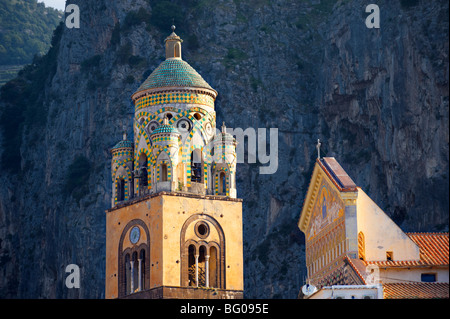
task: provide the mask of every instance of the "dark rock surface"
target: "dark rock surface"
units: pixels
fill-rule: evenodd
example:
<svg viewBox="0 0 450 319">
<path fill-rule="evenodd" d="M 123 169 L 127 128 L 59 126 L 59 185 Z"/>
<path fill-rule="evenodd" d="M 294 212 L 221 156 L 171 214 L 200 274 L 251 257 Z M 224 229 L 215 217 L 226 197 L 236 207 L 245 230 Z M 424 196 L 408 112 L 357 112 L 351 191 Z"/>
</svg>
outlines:
<svg viewBox="0 0 450 319">
<path fill-rule="evenodd" d="M 259 174 L 260 164 L 237 164 L 238 197 L 243 198 L 245 298 L 296 298 L 306 275 L 304 263 L 304 237 L 297 224 L 316 156 L 315 143 L 319 137 L 323 143 L 322 155 L 334 156 L 357 184 L 406 231 L 448 231 L 449 179 L 448 118 L 448 1 L 378 1 L 381 14 L 381 29 L 366 29 L 365 1 L 223 0 L 171 1 L 176 9 L 177 34 L 183 38 L 183 56 L 219 94 L 216 101 L 217 123 L 226 122 L 228 128 L 279 128 L 279 167 L 274 175 Z M 58 46 L 55 72 L 47 77 L 41 94 L 43 123 L 24 122 L 20 136 L 20 170 L 14 173 L 3 168 L 0 177 L 0 298 L 104 298 L 105 210 L 110 206 L 111 186 L 109 148 L 121 139 L 123 125 L 128 126 L 128 136 L 132 136 L 132 105 L 130 96 L 145 78 L 164 58 L 163 40 L 170 33 L 170 20 L 162 31 L 157 17 L 163 16 L 167 1 L 88 0 L 67 2 L 80 5 L 81 29 L 63 29 Z M 67 289 L 64 284 L 66 266 L 73 262 L 81 268 L 81 289 Z M 66 178 L 84 158 L 89 162 L 81 168 L 85 180 L 73 185 Z M 2 99 L 0 111 L 9 102 Z"/>
</svg>

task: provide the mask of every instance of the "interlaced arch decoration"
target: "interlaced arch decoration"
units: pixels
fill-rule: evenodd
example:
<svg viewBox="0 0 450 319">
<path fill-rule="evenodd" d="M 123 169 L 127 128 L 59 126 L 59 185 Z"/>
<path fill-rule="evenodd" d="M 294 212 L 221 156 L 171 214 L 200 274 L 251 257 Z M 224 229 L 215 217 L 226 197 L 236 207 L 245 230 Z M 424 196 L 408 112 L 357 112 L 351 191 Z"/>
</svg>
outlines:
<svg viewBox="0 0 450 319">
<path fill-rule="evenodd" d="M 209 141 L 203 126 L 206 121 L 215 121 L 215 116 L 200 107 L 194 107 L 187 110 L 178 109 L 173 107 L 163 107 L 152 113 L 145 111 L 138 112 L 135 116 L 135 124 L 138 129 L 139 133 L 138 137 L 135 139 L 137 144 L 143 134 L 148 149 L 154 149 L 159 147 L 154 155 L 152 151 L 148 156 L 149 164 L 150 165 L 154 166 L 161 151 L 164 151 L 168 153 L 170 158 L 173 159 L 167 147 L 162 148 L 157 145 L 150 146 L 150 140 L 145 128 L 151 121 L 156 121 L 160 124 L 163 124 L 163 118 L 157 115 L 166 112 L 171 112 L 178 113 L 169 120 L 169 124 L 172 125 L 182 118 L 186 118 L 192 122 L 193 126 L 187 137 L 182 145 L 180 140 L 178 147 L 181 148 L 182 161 L 185 165 L 186 169 L 186 175 L 187 187 L 191 187 L 191 168 L 190 155 L 193 150 L 200 149 L 204 161 L 203 170 L 204 182 L 205 188 L 207 187 L 208 175 L 208 165 L 212 164 L 211 150 L 205 147 Z M 203 145 L 191 145 L 195 132 L 200 132 L 203 141 Z M 140 155 L 140 150 L 135 152 L 135 167 L 137 167 L 137 160 Z M 193 115 L 198 112 L 203 116 L 199 120 Z M 151 187 L 151 182 L 148 182 L 149 190 Z M 135 150 L 138 149 L 138 145 L 135 145 Z M 141 124 L 140 119 L 144 119 Z"/>
</svg>

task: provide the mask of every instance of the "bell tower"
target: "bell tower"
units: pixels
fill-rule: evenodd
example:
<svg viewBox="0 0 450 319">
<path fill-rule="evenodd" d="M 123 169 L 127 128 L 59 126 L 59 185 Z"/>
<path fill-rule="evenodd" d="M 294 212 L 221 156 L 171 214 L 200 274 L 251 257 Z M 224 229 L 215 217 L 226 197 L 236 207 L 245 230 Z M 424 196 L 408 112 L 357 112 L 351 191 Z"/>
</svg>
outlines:
<svg viewBox="0 0 450 319">
<path fill-rule="evenodd" d="M 235 182 L 236 166 L 236 142 L 233 136 L 227 133 L 225 124 L 216 132 L 215 100 L 218 94 L 181 56 L 181 38 L 176 34 L 172 25 L 172 32 L 165 40 L 166 59 L 156 68 L 131 97 L 135 107 L 133 130 L 135 141 L 128 141 L 126 136 L 113 147 L 111 171 L 112 183 L 112 207 L 106 211 L 106 263 L 105 296 L 111 298 L 243 298 L 242 200 L 237 197 Z"/>
</svg>

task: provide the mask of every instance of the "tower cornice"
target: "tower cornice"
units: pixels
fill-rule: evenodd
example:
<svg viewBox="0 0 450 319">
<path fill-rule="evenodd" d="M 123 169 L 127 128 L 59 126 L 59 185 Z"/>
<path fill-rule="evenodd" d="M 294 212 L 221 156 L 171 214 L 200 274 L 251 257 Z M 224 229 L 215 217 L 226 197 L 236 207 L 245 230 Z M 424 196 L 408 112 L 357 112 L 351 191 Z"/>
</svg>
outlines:
<svg viewBox="0 0 450 319">
<path fill-rule="evenodd" d="M 134 103 L 140 98 L 154 94 L 174 92 L 189 92 L 199 94 L 205 94 L 210 96 L 214 99 L 216 99 L 218 92 L 213 89 L 202 88 L 198 87 L 182 87 L 172 86 L 170 87 L 163 87 L 147 89 L 148 90 L 139 91 L 135 93 L 131 96 L 133 103 Z"/>
</svg>

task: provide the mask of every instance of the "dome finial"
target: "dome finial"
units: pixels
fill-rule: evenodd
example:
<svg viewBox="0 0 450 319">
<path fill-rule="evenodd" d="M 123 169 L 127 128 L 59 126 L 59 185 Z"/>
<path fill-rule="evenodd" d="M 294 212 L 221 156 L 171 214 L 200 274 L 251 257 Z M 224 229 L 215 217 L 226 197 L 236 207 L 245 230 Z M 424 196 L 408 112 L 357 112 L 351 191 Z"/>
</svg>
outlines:
<svg viewBox="0 0 450 319">
<path fill-rule="evenodd" d="M 222 133 L 226 133 L 226 129 L 225 122 L 223 122 L 222 127 Z"/>
<path fill-rule="evenodd" d="M 125 124 L 121 125 L 124 127 L 122 127 L 123 133 L 123 141 L 126 141 L 127 139 L 126 125 Z"/>
<path fill-rule="evenodd" d="M 181 46 L 182 40 L 179 36 L 175 34 L 174 30 L 176 29 L 175 25 L 174 24 L 171 26 L 172 32 L 165 40 L 166 54 L 166 59 L 171 58 L 180 58 L 181 60 Z"/>
</svg>

